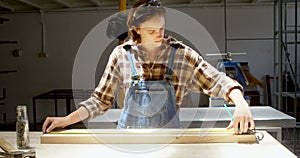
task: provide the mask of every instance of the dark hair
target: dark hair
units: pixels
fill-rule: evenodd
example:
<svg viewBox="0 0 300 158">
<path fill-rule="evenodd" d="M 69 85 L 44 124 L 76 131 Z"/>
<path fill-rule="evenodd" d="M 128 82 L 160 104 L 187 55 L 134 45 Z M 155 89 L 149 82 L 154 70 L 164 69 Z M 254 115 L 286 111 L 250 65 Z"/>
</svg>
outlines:
<svg viewBox="0 0 300 158">
<path fill-rule="evenodd" d="M 133 27 L 134 27 L 138 28 L 140 25 L 142 23 L 157 15 L 161 15 L 165 16 L 165 10 L 162 6 L 161 8 L 161 4 L 159 0 L 140 0 L 133 5 L 133 7 L 128 14 L 127 25 L 129 29 L 128 34 L 131 38 L 132 40 L 138 42 L 136 43 L 140 43 L 141 42 L 140 35 L 135 31 Z"/>
</svg>

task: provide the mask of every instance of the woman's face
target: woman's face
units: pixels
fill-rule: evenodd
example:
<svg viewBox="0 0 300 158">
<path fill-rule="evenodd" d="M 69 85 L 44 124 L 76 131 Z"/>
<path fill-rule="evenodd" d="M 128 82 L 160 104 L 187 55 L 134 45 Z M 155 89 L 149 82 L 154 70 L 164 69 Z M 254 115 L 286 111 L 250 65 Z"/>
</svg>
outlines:
<svg viewBox="0 0 300 158">
<path fill-rule="evenodd" d="M 165 28 L 165 17 L 162 15 L 157 15 L 142 23 L 141 22 L 140 28 L 137 28 L 136 31 L 140 36 L 141 38 L 141 44 L 155 47 L 159 47 L 162 43 L 162 41 L 164 36 Z"/>
</svg>

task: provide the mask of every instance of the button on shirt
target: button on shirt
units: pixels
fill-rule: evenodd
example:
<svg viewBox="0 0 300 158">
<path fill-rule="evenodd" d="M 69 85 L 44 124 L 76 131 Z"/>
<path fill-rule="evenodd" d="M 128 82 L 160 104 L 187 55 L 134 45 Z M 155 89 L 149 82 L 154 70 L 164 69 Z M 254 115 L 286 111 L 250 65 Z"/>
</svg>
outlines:
<svg viewBox="0 0 300 158">
<path fill-rule="evenodd" d="M 189 47 L 175 40 L 176 39 L 165 37 L 160 52 L 159 51 L 153 61 L 151 61 L 147 53 L 142 50 L 141 46 L 131 41 L 125 43 L 116 47 L 111 54 L 103 75 L 98 85 L 92 94 L 90 98 L 80 103 L 79 106 L 83 106 L 88 110 L 90 119 L 102 114 L 110 108 L 114 102 L 115 93 L 120 85 L 125 91 L 129 88 L 131 81 L 131 75 L 130 64 L 123 45 L 131 45 L 131 49 L 130 51 L 134 60 L 136 70 L 141 80 L 163 80 L 169 62 L 169 58 L 171 51 L 171 43 L 180 43 L 183 47 L 177 49 L 172 70 L 172 81 L 174 86 L 176 98 L 176 106 L 179 108 L 186 92 L 201 92 L 214 97 L 224 98 L 226 101 L 230 101 L 229 95 L 230 91 L 237 88 L 243 91 L 242 86 L 236 81 L 226 76 L 226 74 L 217 70 L 203 59 L 198 53 Z"/>
</svg>

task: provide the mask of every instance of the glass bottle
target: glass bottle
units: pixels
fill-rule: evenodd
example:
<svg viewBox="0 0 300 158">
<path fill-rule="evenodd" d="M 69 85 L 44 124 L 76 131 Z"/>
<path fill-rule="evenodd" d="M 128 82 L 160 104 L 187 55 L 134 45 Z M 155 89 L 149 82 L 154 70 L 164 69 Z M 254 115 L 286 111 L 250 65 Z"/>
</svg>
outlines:
<svg viewBox="0 0 300 158">
<path fill-rule="evenodd" d="M 18 105 L 16 109 L 16 137 L 17 145 L 18 149 L 28 149 L 29 147 L 30 142 L 29 139 L 29 123 L 27 115 L 27 109 L 26 105 Z"/>
</svg>

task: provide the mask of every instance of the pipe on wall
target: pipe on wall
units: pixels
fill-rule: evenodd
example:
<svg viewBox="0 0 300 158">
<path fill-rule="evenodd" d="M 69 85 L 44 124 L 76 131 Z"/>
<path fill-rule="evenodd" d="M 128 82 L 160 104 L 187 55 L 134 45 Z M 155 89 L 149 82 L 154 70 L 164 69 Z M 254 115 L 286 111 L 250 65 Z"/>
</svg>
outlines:
<svg viewBox="0 0 300 158">
<path fill-rule="evenodd" d="M 39 57 L 44 57 L 42 58 L 48 57 L 48 53 L 47 55 L 45 48 L 46 43 L 45 36 L 45 30 L 44 15 L 44 11 L 42 10 L 40 10 L 41 26 L 41 32 L 42 48 L 42 52 L 39 53 Z"/>
</svg>

